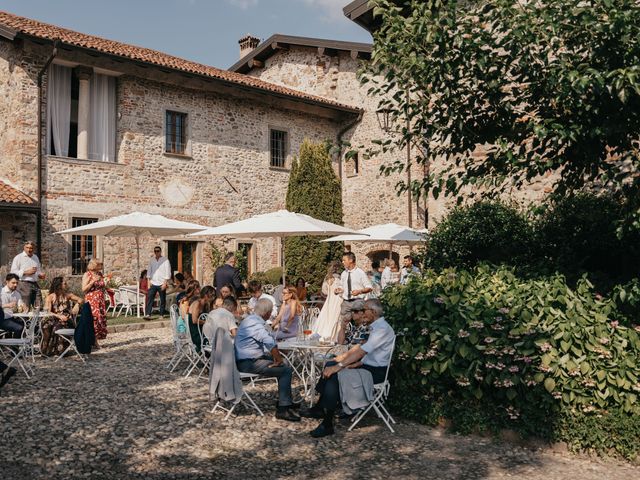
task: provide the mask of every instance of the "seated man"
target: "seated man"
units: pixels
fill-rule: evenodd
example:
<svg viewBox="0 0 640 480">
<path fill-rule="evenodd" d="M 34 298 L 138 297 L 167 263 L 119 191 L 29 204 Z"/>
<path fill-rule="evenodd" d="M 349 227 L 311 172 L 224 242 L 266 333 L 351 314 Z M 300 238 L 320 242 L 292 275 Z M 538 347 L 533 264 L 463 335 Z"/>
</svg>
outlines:
<svg viewBox="0 0 640 480">
<path fill-rule="evenodd" d="M 4 363 L 0 359 L 0 388 L 5 385 L 12 376 L 16 373 L 16 369 L 13 367 L 9 367 Z M 4 323 L 4 310 L 0 307 L 0 324 Z"/>
<path fill-rule="evenodd" d="M 321 395 L 316 405 L 306 411 L 301 412 L 302 416 L 313 418 L 323 418 L 322 423 L 310 433 L 314 438 L 323 437 L 334 433 L 333 420 L 335 412 L 340 406 L 340 392 L 337 372 L 345 368 L 361 368 L 371 372 L 374 384 L 383 383 L 391 358 L 395 336 L 393 329 L 384 319 L 382 305 L 378 299 L 365 300 L 365 323 L 370 325 L 370 335 L 364 344 L 354 346 L 346 352 L 336 357 L 334 362 L 329 362 L 323 372 L 323 377 L 315 388 Z"/>
<path fill-rule="evenodd" d="M 0 301 L 4 316 L 0 321 L 0 329 L 11 332 L 19 336 L 22 332 L 24 325 L 22 321 L 19 321 L 14 318 L 14 311 L 22 311 L 25 307 L 20 294 L 17 290 L 19 282 L 19 278 L 16 274 L 10 273 L 6 276 L 5 285 L 0 292 Z"/>
<path fill-rule="evenodd" d="M 273 338 L 265 328 L 265 320 L 270 318 L 273 308 L 272 302 L 267 299 L 258 299 L 253 314 L 245 318 L 240 324 L 235 341 L 236 362 L 239 372 L 258 374 L 278 378 L 278 391 L 279 399 L 276 412 L 276 418 L 289 421 L 300 421 L 300 417 L 294 414 L 290 409 L 293 405 L 291 389 L 292 371 L 291 367 L 284 365 L 281 355 Z M 270 352 L 270 356 L 265 351 Z"/>
<path fill-rule="evenodd" d="M 258 300 L 262 298 L 265 298 L 271 301 L 273 305 L 272 316 L 271 314 L 270 320 L 274 320 L 278 313 L 278 311 L 274 297 L 268 294 L 262 292 L 262 284 L 256 280 L 251 280 L 248 285 L 248 290 L 251 297 L 248 302 L 249 313 L 252 313 Z"/>
<path fill-rule="evenodd" d="M 234 315 L 237 310 L 237 302 L 234 296 L 229 296 L 224 298 L 220 307 L 209 312 L 207 316 L 207 319 L 203 327 L 203 333 L 208 339 L 210 344 L 212 343 L 215 332 L 218 328 L 222 328 L 226 330 L 230 333 L 231 337 L 235 337 L 237 332 L 237 327 L 236 320 Z"/>
<path fill-rule="evenodd" d="M 351 345 L 364 344 L 368 338 L 370 329 L 369 325 L 366 321 L 364 312 L 365 310 L 365 300 L 358 299 L 352 302 L 351 310 L 353 323 L 351 323 L 347 317 L 344 317 L 338 335 L 337 343 L 340 345 Z"/>
</svg>

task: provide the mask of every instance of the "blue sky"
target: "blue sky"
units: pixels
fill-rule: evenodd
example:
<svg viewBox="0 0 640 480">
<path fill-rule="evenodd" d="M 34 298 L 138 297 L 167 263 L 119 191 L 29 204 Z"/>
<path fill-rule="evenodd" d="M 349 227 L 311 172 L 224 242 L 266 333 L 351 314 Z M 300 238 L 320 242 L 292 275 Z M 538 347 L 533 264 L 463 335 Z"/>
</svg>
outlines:
<svg viewBox="0 0 640 480">
<path fill-rule="evenodd" d="M 46 22 L 74 30 L 140 46 L 151 48 L 194 61 L 226 69 L 239 58 L 238 39 L 247 32 L 264 40 L 274 33 L 363 42 L 370 42 L 371 38 L 366 31 L 344 17 L 341 9 L 352 0 L 99 0 L 0 0 L 0 10 Z"/>
</svg>

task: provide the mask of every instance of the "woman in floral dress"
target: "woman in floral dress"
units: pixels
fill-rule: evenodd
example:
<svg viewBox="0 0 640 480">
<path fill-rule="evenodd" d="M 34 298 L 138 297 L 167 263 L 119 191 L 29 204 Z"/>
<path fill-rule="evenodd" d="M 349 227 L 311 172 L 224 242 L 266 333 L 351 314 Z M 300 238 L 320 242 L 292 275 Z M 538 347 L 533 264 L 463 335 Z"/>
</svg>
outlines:
<svg viewBox="0 0 640 480">
<path fill-rule="evenodd" d="M 107 335 L 106 312 L 106 304 L 105 300 L 106 286 L 102 272 L 103 264 L 100 260 L 94 259 L 89 262 L 87 267 L 87 271 L 84 275 L 82 281 L 82 289 L 86 300 L 90 305 L 93 318 L 96 342 L 95 347 L 98 348 L 98 340 L 105 339 Z"/>
</svg>

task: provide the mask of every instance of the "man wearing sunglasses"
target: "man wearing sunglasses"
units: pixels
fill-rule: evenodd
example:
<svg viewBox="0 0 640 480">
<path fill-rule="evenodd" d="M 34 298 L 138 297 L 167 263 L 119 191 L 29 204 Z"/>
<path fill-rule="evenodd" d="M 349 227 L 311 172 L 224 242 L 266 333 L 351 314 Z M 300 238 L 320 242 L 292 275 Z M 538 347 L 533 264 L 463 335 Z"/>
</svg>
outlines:
<svg viewBox="0 0 640 480">
<path fill-rule="evenodd" d="M 166 315 L 165 306 L 166 308 L 166 291 L 168 283 L 171 278 L 171 266 L 169 260 L 161 255 L 161 248 L 157 245 L 154 249 L 154 256 L 151 258 L 147 272 L 147 277 L 150 283 L 148 291 L 145 312 L 144 320 L 150 320 L 150 314 L 151 314 L 156 293 L 159 295 L 160 301 L 159 310 L 160 316 Z"/>
</svg>

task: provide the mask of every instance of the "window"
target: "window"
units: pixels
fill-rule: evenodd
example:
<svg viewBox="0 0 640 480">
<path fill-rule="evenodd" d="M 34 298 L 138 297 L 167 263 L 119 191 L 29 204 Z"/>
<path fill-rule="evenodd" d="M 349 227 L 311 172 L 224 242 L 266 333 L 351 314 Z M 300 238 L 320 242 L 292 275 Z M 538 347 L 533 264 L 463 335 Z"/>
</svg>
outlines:
<svg viewBox="0 0 640 480">
<path fill-rule="evenodd" d="M 90 235 L 72 235 L 71 248 L 71 257 L 72 275 L 80 275 L 85 273 L 88 262 L 96 256 L 96 236 Z M 93 218 L 72 217 L 72 228 L 78 227 L 97 222 L 99 219 Z"/>
<path fill-rule="evenodd" d="M 285 168 L 287 143 L 287 132 L 273 129 L 270 129 L 270 167 Z"/>
<path fill-rule="evenodd" d="M 187 137 L 186 125 L 187 127 L 187 114 L 173 111 L 166 111 L 166 122 L 165 133 L 166 139 L 165 152 L 167 153 L 185 155 L 186 153 Z"/>
<path fill-rule="evenodd" d="M 110 76 L 93 73 L 85 68 L 83 73 L 90 75 L 88 83 L 88 95 L 80 100 L 80 80 L 72 68 L 54 64 L 50 68 L 48 77 L 47 132 L 47 146 L 49 155 L 78 158 L 78 113 L 81 101 L 88 105 L 89 115 L 87 130 L 87 159 L 101 161 L 115 161 L 116 115 L 116 79 Z"/>
<path fill-rule="evenodd" d="M 360 172 L 359 171 L 359 158 L 357 152 L 345 159 L 345 168 L 347 177 L 357 176 Z"/>
</svg>

